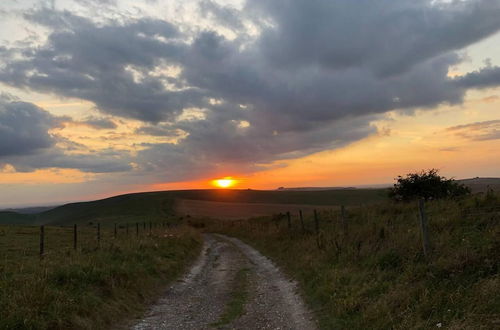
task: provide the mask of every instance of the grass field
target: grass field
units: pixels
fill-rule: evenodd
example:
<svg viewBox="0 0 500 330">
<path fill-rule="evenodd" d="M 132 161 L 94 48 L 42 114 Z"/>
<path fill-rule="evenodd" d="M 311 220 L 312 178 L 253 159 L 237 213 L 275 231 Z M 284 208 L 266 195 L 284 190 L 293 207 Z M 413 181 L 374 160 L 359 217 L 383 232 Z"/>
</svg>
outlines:
<svg viewBox="0 0 500 330">
<path fill-rule="evenodd" d="M 92 222 L 112 223 L 116 222 L 122 224 L 135 221 L 140 217 L 140 221 L 156 221 L 167 218 L 172 219 L 175 212 L 174 206 L 177 199 L 219 202 L 242 203 L 255 204 L 253 203 L 274 204 L 345 205 L 365 204 L 374 203 L 386 200 L 386 189 L 364 189 L 320 191 L 269 191 L 247 190 L 215 190 L 195 190 L 173 191 L 141 193 L 122 195 L 96 201 L 67 204 L 47 211 L 35 214 L 20 214 L 12 212 L 0 212 L 0 224 L 41 224 L 62 225 L 85 224 Z"/>
<path fill-rule="evenodd" d="M 145 231 L 140 227 L 140 236 L 136 237 L 135 228 L 130 228 L 127 236 L 124 228 L 119 228 L 118 237 L 114 239 L 114 228 L 103 226 L 101 230 L 101 241 L 98 245 L 95 226 L 80 227 L 78 238 L 78 250 L 73 250 L 73 233 L 70 227 L 45 227 L 45 252 L 44 258 L 39 258 L 39 228 L 27 226 L 0 226 L 0 329 L 100 329 L 114 327 L 139 315 L 144 309 L 158 294 L 158 288 L 164 287 L 179 276 L 199 253 L 201 246 L 201 238 L 198 232 L 184 226 L 168 229 L 157 226 L 149 236 L 149 225 Z"/>
<path fill-rule="evenodd" d="M 293 278 L 298 280 L 308 303 L 317 315 L 321 329 L 396 329 L 444 327 L 450 329 L 491 329 L 500 327 L 500 196 L 492 193 L 459 201 L 438 201 L 427 203 L 432 254 L 426 259 L 423 255 L 416 204 L 394 204 L 388 202 L 366 207 L 348 209 L 348 225 L 346 230 L 340 219 L 339 212 L 319 213 L 319 236 L 315 231 L 315 225 L 311 216 L 305 217 L 305 233 L 298 218 L 292 217 L 292 229 L 289 231 L 286 219 L 258 218 L 234 223 L 207 219 L 190 219 L 193 224 L 212 232 L 219 232 L 241 238 L 268 255 Z"/>
</svg>

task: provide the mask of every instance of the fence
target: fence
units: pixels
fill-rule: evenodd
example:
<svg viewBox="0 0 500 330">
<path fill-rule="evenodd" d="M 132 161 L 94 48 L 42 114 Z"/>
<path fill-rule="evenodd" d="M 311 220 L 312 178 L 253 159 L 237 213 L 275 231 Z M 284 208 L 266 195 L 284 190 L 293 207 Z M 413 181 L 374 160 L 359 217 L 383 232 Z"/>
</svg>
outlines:
<svg viewBox="0 0 500 330">
<path fill-rule="evenodd" d="M 112 243 L 122 239 L 130 240 L 156 236 L 163 234 L 173 225 L 166 221 L 141 221 L 143 222 L 102 224 L 99 222 L 85 225 L 81 224 L 74 224 L 71 226 L 50 226 L 46 225 L 34 226 L 28 226 L 6 225 L 0 226 L 0 257 L 2 253 L 14 252 L 21 256 L 30 256 L 39 255 L 41 259 L 48 253 L 52 251 L 82 251 L 98 250 L 103 243 Z"/>
<path fill-rule="evenodd" d="M 335 231 L 346 237 L 354 233 L 355 228 L 351 228 L 353 215 L 349 215 L 349 209 L 342 204 L 337 210 L 333 210 L 320 212 L 315 209 L 307 218 L 301 209 L 295 215 L 288 211 L 283 213 L 273 215 L 269 223 L 274 223 L 275 230 L 287 231 L 289 236 L 314 235 L 318 249 L 324 249 L 324 241 L 323 237 L 324 229 L 328 229 L 329 232 Z M 464 219 L 468 221 L 481 217 L 490 219 L 489 223 L 493 226 L 500 224 L 500 205 L 486 206 L 478 206 L 460 209 L 442 209 L 429 212 L 427 209 L 427 203 L 422 199 L 416 203 L 409 220 L 418 235 L 420 241 L 422 254 L 427 257 L 433 253 L 433 229 L 437 232 L 439 225 L 440 219 L 450 217 Z M 379 239 L 384 240 L 389 233 L 395 229 L 394 221 L 388 219 L 385 225 L 372 220 L 373 228 L 370 235 Z M 248 225 L 255 229 L 266 227 L 266 222 L 255 219 L 254 221 L 242 220 L 235 221 L 233 225 Z M 340 250 L 340 243 L 335 240 L 333 244 Z M 358 219 L 358 224 L 363 221 L 368 222 L 369 218 Z M 359 211 L 359 207 L 353 208 L 352 213 Z M 282 225 L 286 219 L 286 226 Z M 357 242 L 356 244 L 360 245 L 363 243 Z"/>
</svg>

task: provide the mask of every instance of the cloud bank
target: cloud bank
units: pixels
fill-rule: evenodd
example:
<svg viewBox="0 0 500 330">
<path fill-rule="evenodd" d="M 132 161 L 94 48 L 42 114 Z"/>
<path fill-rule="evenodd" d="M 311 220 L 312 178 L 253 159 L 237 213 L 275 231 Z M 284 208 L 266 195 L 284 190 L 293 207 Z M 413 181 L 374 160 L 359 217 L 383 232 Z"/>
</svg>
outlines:
<svg viewBox="0 0 500 330">
<path fill-rule="evenodd" d="M 44 8 L 25 12 L 24 19 L 49 30 L 47 38 L 41 45 L 5 46 L 0 49 L 5 58 L 0 67 L 0 82 L 10 86 L 90 101 L 103 114 L 140 120 L 145 125 L 136 132 L 141 134 L 182 136 L 177 142 L 146 145 L 133 159 L 136 171 L 158 174 L 158 179 L 170 181 L 201 177 L 224 171 L 255 171 L 278 160 L 300 157 L 318 151 L 339 148 L 377 132 L 370 123 L 392 110 L 412 111 L 416 108 L 433 108 L 441 104 L 461 104 L 467 89 L 500 86 L 500 68 L 492 65 L 456 78 L 448 77 L 448 70 L 463 60 L 460 50 L 500 31 L 500 0 L 478 0 L 443 2 L 424 0 L 301 1 L 297 0 L 249 0 L 241 10 L 206 0 L 200 2 L 199 13 L 213 22 L 213 28 L 199 30 L 152 17 L 132 18 L 99 22 L 70 12 Z M 28 137 L 18 140 L 21 146 L 14 151 L 0 144 L 0 157 L 15 154 L 27 154 L 51 146 L 53 140 L 47 133 L 51 121 L 39 110 L 35 134 L 41 137 L 35 141 Z M 109 160 L 102 165 L 106 169 L 127 170 L 131 155 L 99 155 Z M 89 121 L 90 125 L 112 129 L 114 123 Z M 92 163 L 86 159 L 74 159 L 74 163 L 57 162 L 64 166 Z M 88 171 L 103 168 L 90 165 L 80 166 Z M 111 164 L 123 156 L 122 168 Z M 229 28 L 236 37 L 230 38 L 222 32 Z"/>
</svg>

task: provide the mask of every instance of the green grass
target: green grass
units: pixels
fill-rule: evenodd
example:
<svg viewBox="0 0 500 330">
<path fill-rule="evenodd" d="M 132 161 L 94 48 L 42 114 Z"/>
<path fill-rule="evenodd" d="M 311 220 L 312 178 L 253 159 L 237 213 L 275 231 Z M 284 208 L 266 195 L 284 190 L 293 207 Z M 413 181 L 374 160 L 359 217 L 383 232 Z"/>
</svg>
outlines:
<svg viewBox="0 0 500 330">
<path fill-rule="evenodd" d="M 71 229 L 62 227 L 46 227 L 46 254 L 41 260 L 38 254 L 39 228 L 24 226 L 0 226 L 0 329 L 97 329 L 110 328 L 140 315 L 148 304 L 158 295 L 159 289 L 178 277 L 198 254 L 201 247 L 201 238 L 198 232 L 183 226 L 167 230 L 162 228 L 154 228 L 151 237 L 142 232 L 139 238 L 135 238 L 135 232 L 131 230 L 127 237 L 122 227 L 117 239 L 113 239 L 114 233 L 112 228 L 102 227 L 101 242 L 99 249 L 96 239 L 94 227 L 81 227 L 79 234 L 79 247 L 77 251 L 73 250 Z"/>
<path fill-rule="evenodd" d="M 243 268 L 237 272 L 233 281 L 233 285 L 229 301 L 226 305 L 225 311 L 220 317 L 218 321 L 212 324 L 212 326 L 217 327 L 221 327 L 228 324 L 237 319 L 244 313 L 244 307 L 247 302 L 249 293 L 248 291 L 249 283 L 248 275 L 249 269 Z"/>
<path fill-rule="evenodd" d="M 315 234 L 312 216 L 306 217 L 306 232 L 302 233 L 299 220 L 294 216 L 292 231 L 287 230 L 286 219 L 279 224 L 266 217 L 234 223 L 205 219 L 206 230 L 239 237 L 269 256 L 292 277 L 298 280 L 306 300 L 318 318 L 320 327 L 324 329 L 382 329 L 435 328 L 439 323 L 446 329 L 491 329 L 500 327 L 500 197 L 491 193 L 481 197 L 473 197 L 459 201 L 438 201 L 427 203 L 432 254 L 427 258 L 423 257 L 416 204 L 394 204 L 388 202 L 368 207 L 348 208 L 348 231 L 344 231 L 337 212 L 320 213 L 320 235 Z"/>
</svg>

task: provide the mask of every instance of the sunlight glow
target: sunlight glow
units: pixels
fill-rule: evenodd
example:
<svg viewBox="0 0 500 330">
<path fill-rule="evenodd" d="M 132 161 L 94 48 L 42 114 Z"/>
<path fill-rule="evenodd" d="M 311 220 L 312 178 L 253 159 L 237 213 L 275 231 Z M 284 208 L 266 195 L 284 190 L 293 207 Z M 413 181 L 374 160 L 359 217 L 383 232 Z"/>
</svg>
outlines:
<svg viewBox="0 0 500 330">
<path fill-rule="evenodd" d="M 221 188 L 228 188 L 233 186 L 236 184 L 237 180 L 236 180 L 231 177 L 223 177 L 225 178 L 217 179 L 213 180 L 212 183 L 215 186 Z"/>
</svg>

